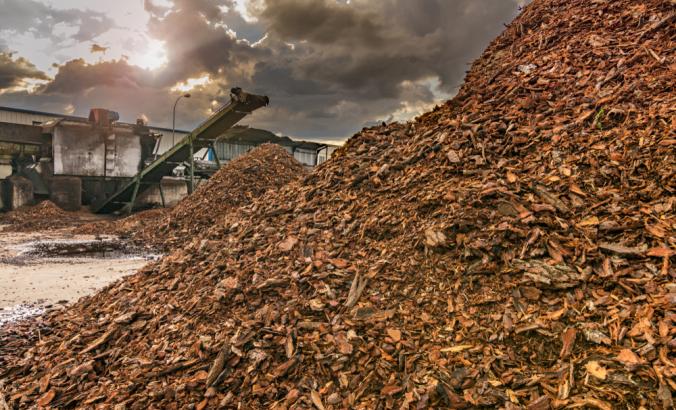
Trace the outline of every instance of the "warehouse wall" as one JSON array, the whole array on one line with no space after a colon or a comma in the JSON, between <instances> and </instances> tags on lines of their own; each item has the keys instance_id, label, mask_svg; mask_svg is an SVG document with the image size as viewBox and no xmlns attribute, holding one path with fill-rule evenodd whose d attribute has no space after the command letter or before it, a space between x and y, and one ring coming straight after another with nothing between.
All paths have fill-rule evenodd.
<instances>
[{"instance_id":1,"label":"warehouse wall","mask_svg":"<svg viewBox=\"0 0 676 410\"><path fill-rule=\"evenodd\" d=\"M230 161L246 153L258 145L252 144L238 144L218 142L215 145L215 149L219 159L224 162ZM297 148L295 150L291 147L279 144L284 148L298 161L302 164L309 166L313 166L317 165L317 155L316 151L307 149Z\"/></svg>"},{"instance_id":2,"label":"warehouse wall","mask_svg":"<svg viewBox=\"0 0 676 410\"><path fill-rule=\"evenodd\" d=\"M304 165L313 166L317 165L317 152L314 150L309 150L300 148L296 148L293 154L294 158L299 162ZM292 151L288 147L287 150Z\"/></svg>"},{"instance_id":3,"label":"warehouse wall","mask_svg":"<svg viewBox=\"0 0 676 410\"><path fill-rule=\"evenodd\" d=\"M244 154L255 147L255 145L243 144L236 144L216 143L215 146L216 153L220 161L230 161Z\"/></svg>"},{"instance_id":4,"label":"warehouse wall","mask_svg":"<svg viewBox=\"0 0 676 410\"><path fill-rule=\"evenodd\" d=\"M338 147L333 146L329 146L323 149L322 149L318 152L317 159L317 165L319 165L325 162L329 159L330 159L333 154L338 148Z\"/></svg>"},{"instance_id":5,"label":"warehouse wall","mask_svg":"<svg viewBox=\"0 0 676 410\"><path fill-rule=\"evenodd\" d=\"M0 110L0 122L4 122L17 124L30 125L38 125L38 123L42 123L59 117L55 116L32 114Z\"/></svg>"},{"instance_id":6,"label":"warehouse wall","mask_svg":"<svg viewBox=\"0 0 676 410\"><path fill-rule=\"evenodd\" d=\"M151 127L149 127L151 131L162 135L157 153L161 155L172 147L172 134L171 130L160 129ZM184 138L190 134L189 132L177 131L175 134L175 142L177 143Z\"/></svg>"}]
</instances>

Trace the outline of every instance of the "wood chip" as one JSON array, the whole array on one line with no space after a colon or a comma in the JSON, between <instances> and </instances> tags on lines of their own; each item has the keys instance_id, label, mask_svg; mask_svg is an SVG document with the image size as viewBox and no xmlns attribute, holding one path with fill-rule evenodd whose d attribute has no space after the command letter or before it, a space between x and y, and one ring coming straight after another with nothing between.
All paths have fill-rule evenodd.
<instances>
[{"instance_id":1,"label":"wood chip","mask_svg":"<svg viewBox=\"0 0 676 410\"><path fill-rule=\"evenodd\" d=\"M0 328L0 395L11 408L34 408L40 399L51 407L111 408L120 403L149 408L301 408L408 409L447 408L612 409L614 405L665 409L673 388L674 256L676 209L674 167L674 13L669 1L535 1L528 4L470 69L455 98L410 121L368 127L351 137L332 159L308 173L281 147L264 146L229 164L174 209L107 222L111 230L165 249L165 256L95 294L32 321Z\"/></svg>"}]
</instances>

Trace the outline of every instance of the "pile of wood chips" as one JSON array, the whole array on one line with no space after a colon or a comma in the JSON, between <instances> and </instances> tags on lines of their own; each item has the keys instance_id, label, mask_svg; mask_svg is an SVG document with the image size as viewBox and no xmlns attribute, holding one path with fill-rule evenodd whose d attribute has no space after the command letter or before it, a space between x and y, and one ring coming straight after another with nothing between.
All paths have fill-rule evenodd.
<instances>
[{"instance_id":1,"label":"pile of wood chips","mask_svg":"<svg viewBox=\"0 0 676 410\"><path fill-rule=\"evenodd\" d=\"M15 210L5 213L0 213L0 225L7 225L3 227L3 231L22 232L52 229L59 229L71 226L81 221L77 212L66 212L49 200L45 200L34 206L25 206Z\"/></svg>"},{"instance_id":2,"label":"pile of wood chips","mask_svg":"<svg viewBox=\"0 0 676 410\"><path fill-rule=\"evenodd\" d=\"M7 362L0 371L0 408L4 397L8 407L191 408L294 409L553 408L672 408L675 380L675 317L676 180L674 176L676 129L674 80L676 19L672 0L629 1L534 0L476 62L456 98L413 122L368 129L350 139L334 158L299 183L292 183L212 222L208 232L144 270L67 309L41 319L41 337L25 349L1 351Z\"/></svg>"},{"instance_id":3,"label":"pile of wood chips","mask_svg":"<svg viewBox=\"0 0 676 410\"><path fill-rule=\"evenodd\" d=\"M135 244L162 250L169 250L179 247L201 235L213 226L219 224L224 215L230 212L236 212L270 190L276 191L290 182L302 179L306 174L304 167L290 155L286 149L274 144L263 144L223 166L214 176L199 186L192 195L187 196L172 209L154 209L137 213L125 218L114 221L90 224L76 229L77 234L113 234L131 239Z\"/></svg>"}]
</instances>

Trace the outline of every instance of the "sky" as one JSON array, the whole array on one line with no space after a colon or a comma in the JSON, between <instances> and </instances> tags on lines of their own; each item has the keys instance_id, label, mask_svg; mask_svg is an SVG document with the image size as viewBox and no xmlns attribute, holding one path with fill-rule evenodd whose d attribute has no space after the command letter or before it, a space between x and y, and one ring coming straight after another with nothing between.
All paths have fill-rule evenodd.
<instances>
[{"instance_id":1,"label":"sky","mask_svg":"<svg viewBox=\"0 0 676 410\"><path fill-rule=\"evenodd\" d=\"M245 120L246 124L297 138L340 143L360 129L373 123L409 120L455 95L471 63L518 13L525 0L76 0L0 0L0 105L84 116L95 106L120 112L123 121L132 122L143 116L156 126L171 126L173 103L179 95L189 92L192 98L181 100L177 110L177 128L192 129L228 100L231 87L269 96L272 103Z\"/></svg>"}]
</instances>

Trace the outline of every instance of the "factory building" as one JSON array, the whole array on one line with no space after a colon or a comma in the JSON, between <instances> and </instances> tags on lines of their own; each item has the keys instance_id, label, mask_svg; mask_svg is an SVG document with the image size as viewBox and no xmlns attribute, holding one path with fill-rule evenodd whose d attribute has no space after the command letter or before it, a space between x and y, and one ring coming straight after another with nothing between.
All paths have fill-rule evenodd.
<instances>
[{"instance_id":1,"label":"factory building","mask_svg":"<svg viewBox=\"0 0 676 410\"><path fill-rule=\"evenodd\" d=\"M102 109L92 109L89 118L84 118L12 109L2 109L0 115L0 137L0 172L2 207L12 209L33 203L35 198L50 199L65 210L78 210L83 204L91 205L104 199L144 168L146 163L154 158L160 135L141 123L129 124L118 122L119 117L117 113Z\"/></svg>"},{"instance_id":2,"label":"factory building","mask_svg":"<svg viewBox=\"0 0 676 410\"><path fill-rule=\"evenodd\" d=\"M88 205L95 209L144 170L151 162L161 159L175 144L179 144L190 132L176 129L174 137L171 129L151 126L140 120L135 124L119 122L119 114L103 109L92 109L88 118L5 107L0 108L0 208L11 209L33 202L33 197L48 198L64 209L78 209L82 205ZM337 147L313 142L297 141L262 130L238 126L223 131L208 147L194 152L197 178L207 178L217 169L217 165L225 163L264 143L275 143L283 147L300 162L309 167L319 165L330 157ZM140 203L160 203L167 206L176 202L189 191L183 171L186 167L176 164L173 177L169 171L156 186L139 195Z\"/></svg>"},{"instance_id":3,"label":"factory building","mask_svg":"<svg viewBox=\"0 0 676 410\"><path fill-rule=\"evenodd\" d=\"M292 140L288 137L281 137L269 131L240 126L236 126L225 134L222 140L216 143L215 148L221 161L225 163L247 152L251 149L264 143L275 143L281 145L301 163L307 166L316 166L329 159L338 146L312 142ZM5 123L38 126L55 119L62 119L80 121L87 120L87 118L0 106L0 123ZM171 129L147 125L149 131L160 136L155 151L155 155L160 155L170 149L174 143L189 135L190 131L176 129L173 137ZM205 151L194 154L199 158L204 158ZM209 160L215 161L213 152L208 152Z\"/></svg>"},{"instance_id":4,"label":"factory building","mask_svg":"<svg viewBox=\"0 0 676 410\"><path fill-rule=\"evenodd\" d=\"M34 126L40 126L49 121L56 119L60 119L76 121L87 121L85 117L72 116L61 114L42 112L17 108L0 106L0 123L16 124ZM156 153L160 154L172 147L172 129L148 125L150 131L161 136L158 146L156 148ZM175 141L179 141L190 133L190 131L180 130L175 130ZM130 126L135 124L126 124Z\"/></svg>"}]
</instances>

